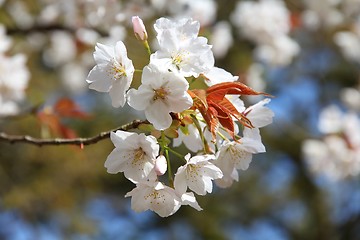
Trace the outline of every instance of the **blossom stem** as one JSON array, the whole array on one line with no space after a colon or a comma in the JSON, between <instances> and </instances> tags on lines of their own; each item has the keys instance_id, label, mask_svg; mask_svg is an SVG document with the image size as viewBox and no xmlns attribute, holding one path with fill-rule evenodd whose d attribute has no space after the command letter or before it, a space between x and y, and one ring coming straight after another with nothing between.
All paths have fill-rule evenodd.
<instances>
[{"instance_id":1,"label":"blossom stem","mask_svg":"<svg viewBox=\"0 0 360 240\"><path fill-rule=\"evenodd\" d=\"M151 53L151 50L147 40L145 41L143 41L143 43L145 47L145 48L147 51L150 57Z\"/></svg>"},{"instance_id":2,"label":"blossom stem","mask_svg":"<svg viewBox=\"0 0 360 240\"><path fill-rule=\"evenodd\" d=\"M183 155L172 149L168 147L165 147L165 149L169 151L178 157L182 159L186 162L187 162L184 157Z\"/></svg>"},{"instance_id":3,"label":"blossom stem","mask_svg":"<svg viewBox=\"0 0 360 240\"><path fill-rule=\"evenodd\" d=\"M229 139L220 132L218 130L217 134L224 140L230 141L229 140Z\"/></svg>"},{"instance_id":4,"label":"blossom stem","mask_svg":"<svg viewBox=\"0 0 360 240\"><path fill-rule=\"evenodd\" d=\"M201 131L201 127L198 120L194 114L192 114L190 115L200 135L202 143L203 143L203 149L206 154L208 151L206 146L208 146L207 142L205 138L202 129Z\"/></svg>"},{"instance_id":5,"label":"blossom stem","mask_svg":"<svg viewBox=\"0 0 360 240\"><path fill-rule=\"evenodd\" d=\"M173 178L172 173L170 160L169 155L169 149L166 143L165 136L165 135L164 131L161 131L161 141L159 143L163 152L165 153L165 157L167 162L167 168L169 183L170 186L173 187Z\"/></svg>"},{"instance_id":6,"label":"blossom stem","mask_svg":"<svg viewBox=\"0 0 360 240\"><path fill-rule=\"evenodd\" d=\"M144 71L140 69L135 69L135 73L136 72L142 73Z\"/></svg>"}]
</instances>

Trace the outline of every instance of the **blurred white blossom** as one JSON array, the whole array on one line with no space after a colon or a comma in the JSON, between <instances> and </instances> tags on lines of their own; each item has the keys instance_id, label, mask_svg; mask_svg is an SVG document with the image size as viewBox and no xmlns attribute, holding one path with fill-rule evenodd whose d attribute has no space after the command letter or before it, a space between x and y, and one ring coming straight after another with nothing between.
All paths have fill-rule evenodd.
<instances>
[{"instance_id":1,"label":"blurred white blossom","mask_svg":"<svg viewBox=\"0 0 360 240\"><path fill-rule=\"evenodd\" d=\"M291 63L292 58L298 54L300 50L299 45L291 38L288 35L291 29L290 19L290 15L289 11L282 0L262 0L258 2L250 1L242 1L237 3L236 8L232 14L231 19L234 25L238 27L240 31L244 36L257 44L257 48L255 50L256 57L263 61L275 66L283 66Z\"/></svg>"}]
</instances>

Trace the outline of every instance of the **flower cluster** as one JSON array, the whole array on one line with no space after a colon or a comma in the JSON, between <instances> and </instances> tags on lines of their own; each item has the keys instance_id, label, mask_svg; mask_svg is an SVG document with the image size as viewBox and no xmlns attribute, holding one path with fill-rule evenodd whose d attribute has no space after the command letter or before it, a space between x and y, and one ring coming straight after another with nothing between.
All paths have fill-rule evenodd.
<instances>
[{"instance_id":1,"label":"flower cluster","mask_svg":"<svg viewBox=\"0 0 360 240\"><path fill-rule=\"evenodd\" d=\"M152 53L147 42L148 35L144 25L139 17L133 17L134 32L137 39L143 43L150 55L150 62L142 69L141 84L137 89L130 87L135 70L133 63L128 57L126 48L122 40L113 45L96 44L94 58L97 64L90 72L87 78L90 88L100 92L109 92L114 107L122 107L126 103L135 110L144 111L148 124L139 125L139 133L120 131L111 133L111 139L115 147L108 157L105 163L108 172L113 174L123 172L126 178L137 186L125 196L132 197L131 204L135 211L151 210L163 217L172 215L183 205L189 205L198 210L202 210L193 194L204 195L213 191L213 180L220 187L229 187L233 182L238 180L238 170L247 170L254 154L266 151L261 139L259 129L271 123L274 113L266 106L271 100L267 98L249 107L245 107L244 103L238 96L245 95L268 95L256 91L239 82L237 77L223 69L214 66L214 58L212 50L205 37L198 36L200 26L199 22L186 18L174 21L166 18L159 18L154 25L159 49ZM170 146L173 139L172 146L178 146L183 143L191 153L183 155ZM172 174L173 158L179 158L183 164ZM192 88L194 82L198 82L204 89ZM168 186L164 183L166 171L168 175Z\"/></svg>"},{"instance_id":2,"label":"flower cluster","mask_svg":"<svg viewBox=\"0 0 360 240\"><path fill-rule=\"evenodd\" d=\"M254 42L257 46L255 50L255 54L258 59L276 66L287 66L291 61L299 52L300 48L296 41L289 37L288 35L291 29L290 13L285 4L282 0L262 0L258 2L254 1L242 1L237 3L236 8L231 17L234 25L238 27L241 32L245 37Z\"/></svg>"},{"instance_id":3,"label":"flower cluster","mask_svg":"<svg viewBox=\"0 0 360 240\"><path fill-rule=\"evenodd\" d=\"M320 132L324 134L323 139L309 139L303 142L303 151L305 159L311 171L317 174L323 174L332 180L339 180L360 175L360 119L355 110L351 110L344 112L336 105L329 105L320 112L318 127Z\"/></svg>"},{"instance_id":4,"label":"flower cluster","mask_svg":"<svg viewBox=\"0 0 360 240\"><path fill-rule=\"evenodd\" d=\"M26 59L23 54L17 54L13 56L8 56L6 53L11 46L11 39L6 35L4 26L0 25L0 116L14 115L18 113L19 111L18 103L25 98L25 90L28 84L29 76L30 76L25 64Z\"/></svg>"}]
</instances>

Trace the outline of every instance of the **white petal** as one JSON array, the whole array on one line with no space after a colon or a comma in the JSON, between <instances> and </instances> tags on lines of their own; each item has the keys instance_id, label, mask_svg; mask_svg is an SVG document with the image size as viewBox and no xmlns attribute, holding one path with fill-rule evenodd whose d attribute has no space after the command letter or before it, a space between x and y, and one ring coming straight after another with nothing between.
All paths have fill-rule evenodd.
<instances>
[{"instance_id":1,"label":"white petal","mask_svg":"<svg viewBox=\"0 0 360 240\"><path fill-rule=\"evenodd\" d=\"M191 192L187 193L186 193L181 196L182 205L188 205L194 208L199 211L203 210L199 205L193 193Z\"/></svg>"},{"instance_id":2,"label":"white petal","mask_svg":"<svg viewBox=\"0 0 360 240\"><path fill-rule=\"evenodd\" d=\"M125 197L132 197L131 200L131 207L134 211L138 212L142 212L148 210L150 206L149 205L147 201L145 201L145 197L151 190L150 188L145 185L141 185L143 184L139 185L131 191L126 194Z\"/></svg>"},{"instance_id":3,"label":"white petal","mask_svg":"<svg viewBox=\"0 0 360 240\"><path fill-rule=\"evenodd\" d=\"M202 178L195 175L195 173L193 173L192 176L188 176L187 183L187 184L189 188L190 189L199 195L204 195L206 194L206 190L207 184L206 186L205 179L207 177L202 177ZM211 184L211 179L210 182Z\"/></svg>"},{"instance_id":4,"label":"white petal","mask_svg":"<svg viewBox=\"0 0 360 240\"><path fill-rule=\"evenodd\" d=\"M115 80L112 87L110 91L110 96L112 100L112 106L117 108L121 106L122 107L123 107L126 101L126 90L128 90L129 86L128 82L127 82L126 78L122 78Z\"/></svg>"},{"instance_id":5,"label":"white petal","mask_svg":"<svg viewBox=\"0 0 360 240\"><path fill-rule=\"evenodd\" d=\"M115 46L115 56L116 60L120 63L123 63L124 60L127 59L127 51L125 46L123 42L122 41L118 41Z\"/></svg>"},{"instance_id":6,"label":"white petal","mask_svg":"<svg viewBox=\"0 0 360 240\"><path fill-rule=\"evenodd\" d=\"M189 94L188 95L185 91L184 94L180 95L168 95L168 96L167 100L170 106L169 109L173 112L181 112L188 109L193 105L193 101Z\"/></svg>"},{"instance_id":7,"label":"white petal","mask_svg":"<svg viewBox=\"0 0 360 240\"><path fill-rule=\"evenodd\" d=\"M154 95L154 94L153 90L150 89L145 86L141 85L138 90L132 89L129 90L127 94L128 98L128 104L133 108L140 111L145 110L148 106Z\"/></svg>"},{"instance_id":8,"label":"white petal","mask_svg":"<svg viewBox=\"0 0 360 240\"><path fill-rule=\"evenodd\" d=\"M247 116L253 125L258 128L263 127L267 125L272 123L274 115L274 112L268 108L263 106L271 101L267 98L250 107L245 111L248 112Z\"/></svg>"},{"instance_id":9,"label":"white petal","mask_svg":"<svg viewBox=\"0 0 360 240\"><path fill-rule=\"evenodd\" d=\"M246 152L245 151L241 158L238 158L235 164L235 167L236 169L247 170L252 160L252 153Z\"/></svg>"},{"instance_id":10,"label":"white petal","mask_svg":"<svg viewBox=\"0 0 360 240\"><path fill-rule=\"evenodd\" d=\"M123 171L123 164L125 159L122 158L123 154L124 153L118 150L119 149L114 149L109 155L106 160L104 164L105 168L107 168L107 172L110 173L115 174Z\"/></svg>"},{"instance_id":11,"label":"white petal","mask_svg":"<svg viewBox=\"0 0 360 240\"><path fill-rule=\"evenodd\" d=\"M205 83L209 86L211 86L215 84L226 82L232 82L237 80L238 78L238 76L233 76L232 74L221 68L215 67L214 67L204 74L207 79L206 79Z\"/></svg>"},{"instance_id":12,"label":"white petal","mask_svg":"<svg viewBox=\"0 0 360 240\"><path fill-rule=\"evenodd\" d=\"M238 181L238 173L237 169L234 168L230 175L224 175L223 178L220 179L216 179L215 182L216 185L221 188L227 188L231 186L234 180L237 181Z\"/></svg>"},{"instance_id":13,"label":"white petal","mask_svg":"<svg viewBox=\"0 0 360 240\"><path fill-rule=\"evenodd\" d=\"M202 168L205 175L211 177L209 178L215 179L223 177L223 174L221 170L216 166L213 164L209 163L207 164Z\"/></svg>"},{"instance_id":14,"label":"white petal","mask_svg":"<svg viewBox=\"0 0 360 240\"><path fill-rule=\"evenodd\" d=\"M156 159L155 164L155 171L158 176L160 176L164 174L167 170L167 163L166 158L162 155L161 155Z\"/></svg>"},{"instance_id":15,"label":"white petal","mask_svg":"<svg viewBox=\"0 0 360 240\"><path fill-rule=\"evenodd\" d=\"M156 101L145 110L145 115L149 122L153 124L155 128L159 130L163 130L169 127L170 127L171 123L172 123L172 119L169 113L168 108L164 103L163 101Z\"/></svg>"},{"instance_id":16,"label":"white petal","mask_svg":"<svg viewBox=\"0 0 360 240\"><path fill-rule=\"evenodd\" d=\"M204 183L204 187L206 192L211 193L213 188L213 184L211 178L209 177L203 177Z\"/></svg>"},{"instance_id":17,"label":"white petal","mask_svg":"<svg viewBox=\"0 0 360 240\"><path fill-rule=\"evenodd\" d=\"M157 190L157 194L152 198L150 203L151 207L150 209L157 213L159 216L163 217L167 217L173 214L179 209L181 205L180 200L176 195L175 191L171 188L166 186L161 190Z\"/></svg>"},{"instance_id":18,"label":"white petal","mask_svg":"<svg viewBox=\"0 0 360 240\"><path fill-rule=\"evenodd\" d=\"M137 134L135 133L127 132L119 130L115 132L111 132L110 135L111 140L113 143L115 147L117 147L121 146L124 140L128 137L132 135Z\"/></svg>"},{"instance_id":19,"label":"white petal","mask_svg":"<svg viewBox=\"0 0 360 240\"><path fill-rule=\"evenodd\" d=\"M99 43L97 43L95 47L95 51L93 55L95 60L97 64L106 64L111 60L109 59L113 59L114 55L114 48L113 46L109 46Z\"/></svg>"},{"instance_id":20,"label":"white petal","mask_svg":"<svg viewBox=\"0 0 360 240\"><path fill-rule=\"evenodd\" d=\"M107 66L105 65L97 65L90 71L87 77L86 82L90 83L89 88L101 92L109 92L111 88L113 80L109 76L106 70Z\"/></svg>"},{"instance_id":21,"label":"white petal","mask_svg":"<svg viewBox=\"0 0 360 240\"><path fill-rule=\"evenodd\" d=\"M174 181L174 185L176 192L180 193L180 195L184 194L186 192L187 188L187 184L185 168L186 167L182 166L180 167L179 167L176 174L175 175Z\"/></svg>"}]
</instances>

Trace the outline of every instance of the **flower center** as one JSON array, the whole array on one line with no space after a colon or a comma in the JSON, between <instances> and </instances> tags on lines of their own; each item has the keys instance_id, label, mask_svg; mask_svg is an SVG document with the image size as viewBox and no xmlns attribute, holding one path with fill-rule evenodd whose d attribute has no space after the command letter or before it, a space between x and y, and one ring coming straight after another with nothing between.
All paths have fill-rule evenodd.
<instances>
[{"instance_id":1,"label":"flower center","mask_svg":"<svg viewBox=\"0 0 360 240\"><path fill-rule=\"evenodd\" d=\"M153 99L155 101L159 99L160 99L164 100L168 94L168 93L164 87L161 87L161 88L154 90L154 94Z\"/></svg>"},{"instance_id":2,"label":"flower center","mask_svg":"<svg viewBox=\"0 0 360 240\"><path fill-rule=\"evenodd\" d=\"M144 196L144 199L147 200L149 199L149 201L151 204L155 204L157 205L165 203L165 195L161 192L157 190L153 190L152 192L147 195Z\"/></svg>"},{"instance_id":3,"label":"flower center","mask_svg":"<svg viewBox=\"0 0 360 240\"><path fill-rule=\"evenodd\" d=\"M239 149L234 146L230 146L228 149L228 151L229 151L231 155L233 160L236 161L243 159L246 155L247 152L245 150Z\"/></svg>"},{"instance_id":4,"label":"flower center","mask_svg":"<svg viewBox=\"0 0 360 240\"><path fill-rule=\"evenodd\" d=\"M109 74L116 80L120 79L122 76L126 76L126 72L125 68L122 64L118 62L114 59L111 62L110 71L109 69Z\"/></svg>"},{"instance_id":5,"label":"flower center","mask_svg":"<svg viewBox=\"0 0 360 240\"><path fill-rule=\"evenodd\" d=\"M139 161L143 160L144 157L146 153L145 153L141 147L139 147L139 148L135 150L133 163L135 163Z\"/></svg>"},{"instance_id":6,"label":"flower center","mask_svg":"<svg viewBox=\"0 0 360 240\"><path fill-rule=\"evenodd\" d=\"M199 164L189 164L187 167L186 172L187 170L187 175L190 179L192 181L196 181L195 179L200 176L201 178L202 176L202 174L200 172L202 166Z\"/></svg>"},{"instance_id":7,"label":"flower center","mask_svg":"<svg viewBox=\"0 0 360 240\"><path fill-rule=\"evenodd\" d=\"M186 60L186 54L189 52L184 51L180 51L178 52L173 55L172 56L172 64L174 64L178 69L182 63Z\"/></svg>"}]
</instances>

